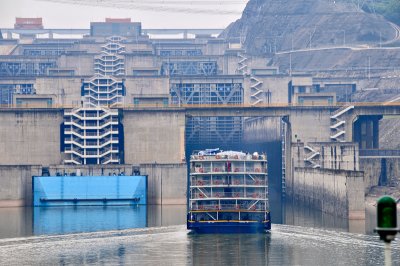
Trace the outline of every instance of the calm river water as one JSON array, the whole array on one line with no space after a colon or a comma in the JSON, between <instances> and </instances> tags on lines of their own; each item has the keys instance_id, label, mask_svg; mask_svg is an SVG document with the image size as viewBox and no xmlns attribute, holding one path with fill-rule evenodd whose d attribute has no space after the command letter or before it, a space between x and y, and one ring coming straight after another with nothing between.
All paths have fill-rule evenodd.
<instances>
[{"instance_id":1,"label":"calm river water","mask_svg":"<svg viewBox=\"0 0 400 266\"><path fill-rule=\"evenodd\" d=\"M383 245L372 231L375 225L374 208L367 209L367 221L349 221L313 211L306 207L287 204L282 219L285 224L274 224L270 234L250 235L199 235L189 234L185 227L186 206L111 207L45 208L18 208L0 209L0 265L383 265L384 252ZM400 265L400 244L398 240L392 244L392 265Z\"/></svg>"}]
</instances>

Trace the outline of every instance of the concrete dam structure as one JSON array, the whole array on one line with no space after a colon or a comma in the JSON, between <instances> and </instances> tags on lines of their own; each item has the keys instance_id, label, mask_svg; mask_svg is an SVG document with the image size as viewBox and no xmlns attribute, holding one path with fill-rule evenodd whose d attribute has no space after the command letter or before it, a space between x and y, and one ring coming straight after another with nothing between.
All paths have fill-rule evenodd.
<instances>
[{"instance_id":1,"label":"concrete dam structure","mask_svg":"<svg viewBox=\"0 0 400 266\"><path fill-rule=\"evenodd\" d=\"M400 115L400 106L395 104L366 106L353 103L337 104L336 97L345 91L357 88L357 83L315 79L311 75L279 73L279 68L268 66L268 57L248 55L240 43L202 34L190 39L152 39L142 31L138 22L98 22L91 25L90 35L77 39L36 38L35 34L22 33L19 39L5 38L0 41L0 180L0 206L32 205L32 176L61 175L105 176L123 173L129 176L138 173L148 176L148 204L186 204L187 174L187 159L194 150L218 147L225 150L259 151L268 154L271 201L279 205L286 196L303 199L305 195L314 195L306 200L324 211L335 212L337 205L341 208L340 216L357 217L363 208L364 194L376 181L365 180L361 152L379 148L379 121L383 115ZM109 23L120 25L120 30L131 25L133 30L127 34L122 31L108 35ZM314 186L316 180L329 180L323 184L338 184L330 186Z\"/></svg>"}]
</instances>

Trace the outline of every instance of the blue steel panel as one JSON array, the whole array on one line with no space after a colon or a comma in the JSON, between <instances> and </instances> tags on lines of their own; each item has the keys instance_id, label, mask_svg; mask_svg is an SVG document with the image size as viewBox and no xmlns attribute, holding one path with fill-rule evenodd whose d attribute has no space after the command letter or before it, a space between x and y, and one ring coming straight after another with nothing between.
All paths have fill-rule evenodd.
<instances>
[{"instance_id":1,"label":"blue steel panel","mask_svg":"<svg viewBox=\"0 0 400 266\"><path fill-rule=\"evenodd\" d=\"M147 204L147 176L51 176L47 177L33 177L33 206L55 206L78 205L125 205L138 204L142 205ZM129 200L134 198L141 199L136 202Z\"/></svg>"}]
</instances>

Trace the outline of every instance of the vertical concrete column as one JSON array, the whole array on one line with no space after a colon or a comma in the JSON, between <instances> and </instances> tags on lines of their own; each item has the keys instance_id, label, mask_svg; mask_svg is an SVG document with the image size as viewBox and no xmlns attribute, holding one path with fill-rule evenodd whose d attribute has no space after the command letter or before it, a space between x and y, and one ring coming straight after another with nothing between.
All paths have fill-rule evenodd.
<instances>
[{"instance_id":1,"label":"vertical concrete column","mask_svg":"<svg viewBox=\"0 0 400 266\"><path fill-rule=\"evenodd\" d=\"M364 182L364 176L363 172L355 172L348 171L346 178L346 183L348 210L348 217L351 221L351 219L365 219L365 205Z\"/></svg>"}]
</instances>

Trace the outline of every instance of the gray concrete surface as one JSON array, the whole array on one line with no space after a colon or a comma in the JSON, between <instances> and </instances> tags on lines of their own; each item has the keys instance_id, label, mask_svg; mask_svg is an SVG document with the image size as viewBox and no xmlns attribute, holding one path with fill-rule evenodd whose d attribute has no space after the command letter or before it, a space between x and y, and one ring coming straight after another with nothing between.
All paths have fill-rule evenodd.
<instances>
[{"instance_id":1,"label":"gray concrete surface","mask_svg":"<svg viewBox=\"0 0 400 266\"><path fill-rule=\"evenodd\" d=\"M60 126L63 121L63 111L59 109L31 109L19 110L1 109L0 114L0 165L18 165L35 164L42 165L61 164L60 141Z\"/></svg>"},{"instance_id":2,"label":"gray concrete surface","mask_svg":"<svg viewBox=\"0 0 400 266\"><path fill-rule=\"evenodd\" d=\"M140 166L141 174L145 174L148 175L148 203L152 204L171 205L186 204L187 178L187 166L184 162L183 164L144 164Z\"/></svg>"},{"instance_id":3,"label":"gray concrete surface","mask_svg":"<svg viewBox=\"0 0 400 266\"><path fill-rule=\"evenodd\" d=\"M181 163L185 157L185 116L184 112L177 111L168 111L162 112L125 110L123 114L123 121L125 136L125 164L157 163L162 164L177 163Z\"/></svg>"},{"instance_id":4,"label":"gray concrete surface","mask_svg":"<svg viewBox=\"0 0 400 266\"><path fill-rule=\"evenodd\" d=\"M32 203L32 176L41 174L41 167L36 165L0 165L0 207L30 206Z\"/></svg>"},{"instance_id":5,"label":"gray concrete surface","mask_svg":"<svg viewBox=\"0 0 400 266\"><path fill-rule=\"evenodd\" d=\"M293 183L288 190L288 196L292 198L296 201L301 201L325 212L335 215L351 219L365 219L365 200L363 186L363 172L337 170L301 168L295 168L294 172Z\"/></svg>"}]
</instances>

